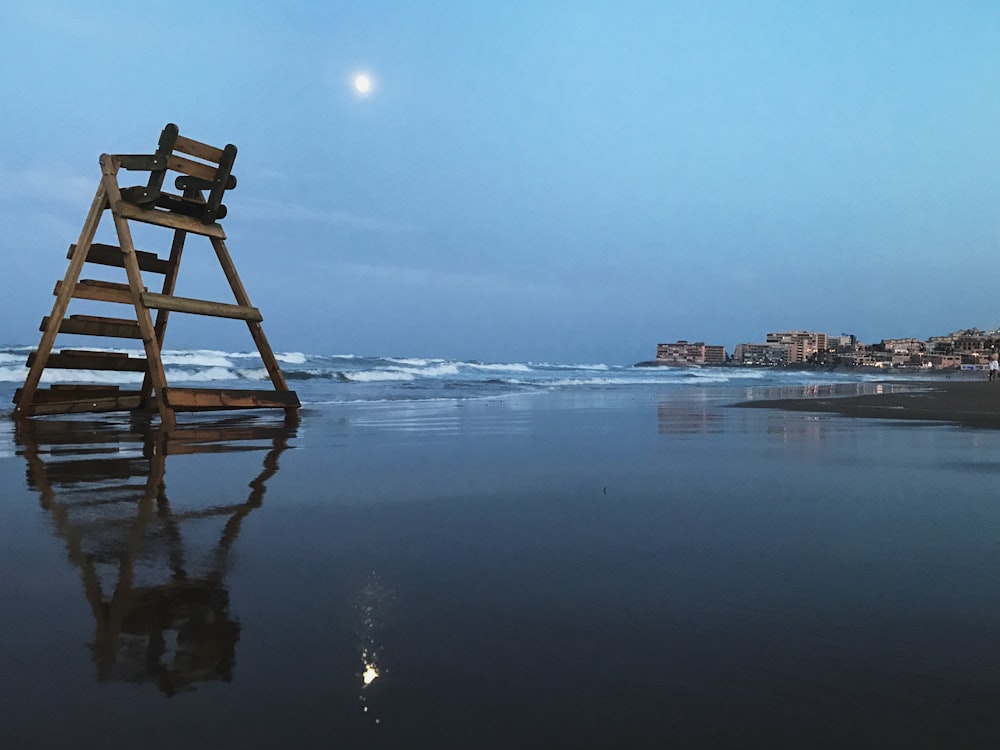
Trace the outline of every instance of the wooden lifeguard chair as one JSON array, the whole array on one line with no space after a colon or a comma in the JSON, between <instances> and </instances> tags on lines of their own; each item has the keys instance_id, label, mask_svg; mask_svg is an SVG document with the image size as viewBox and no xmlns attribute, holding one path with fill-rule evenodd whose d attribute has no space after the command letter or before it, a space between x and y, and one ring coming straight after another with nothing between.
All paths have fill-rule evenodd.
<instances>
[{"instance_id":1,"label":"wooden lifeguard chair","mask_svg":"<svg viewBox=\"0 0 1000 750\"><path fill-rule=\"evenodd\" d=\"M282 408L288 413L300 408L297 396L288 386L261 327L262 314L250 301L225 244L226 235L219 222L228 213L222 201L224 193L237 185L232 169L237 149L231 144L221 149L181 136L176 125L168 124L163 130L154 155L101 155L101 180L77 243L69 247L66 276L56 284L53 312L42 320L40 345L28 358L29 371L24 384L14 395L15 419L47 414L136 410L158 411L162 426L171 430L176 424L175 412L223 409ZM169 312L245 320L272 383L274 390L179 388L168 385L161 354ZM208 237L234 295L236 304L193 299L174 295L182 253L188 233ZM141 389L126 391L115 385L61 384L38 388L45 367L145 373ZM142 340L146 358L103 351L65 349L53 354L53 346L59 333L78 335ZM168 258L135 249L129 222L136 221L172 230L173 236ZM133 306L136 319L66 314L72 298ZM126 284L79 278L85 263L125 269ZM93 242L100 222L109 209L119 241L117 246ZM118 183L119 170L148 172L147 184L122 188ZM148 291L142 274L163 276L159 292ZM180 195L164 191L167 172L178 172L174 185ZM156 310L155 323L150 311Z\"/></svg>"}]
</instances>

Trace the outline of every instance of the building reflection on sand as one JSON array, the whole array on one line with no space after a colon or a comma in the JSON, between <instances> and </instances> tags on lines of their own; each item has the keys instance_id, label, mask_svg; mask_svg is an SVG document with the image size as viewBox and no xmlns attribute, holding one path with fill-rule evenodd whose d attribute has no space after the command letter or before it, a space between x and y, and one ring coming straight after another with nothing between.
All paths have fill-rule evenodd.
<instances>
[{"instance_id":1,"label":"building reflection on sand","mask_svg":"<svg viewBox=\"0 0 1000 750\"><path fill-rule=\"evenodd\" d=\"M14 432L18 451L26 460L28 487L39 493L42 508L50 515L54 530L65 543L70 561L77 569L97 627L91 648L99 682L155 683L164 694L193 689L199 682L232 680L241 625L231 610L225 577L230 555L245 518L262 505L268 480L277 472L279 458L297 432L296 423L238 419L207 421L167 433L149 425L71 420L23 420ZM262 466L250 482L250 493L241 502L194 502L188 497L170 502L165 477L172 457L180 454L264 451ZM209 539L208 544L185 544L187 538Z\"/></svg>"}]
</instances>

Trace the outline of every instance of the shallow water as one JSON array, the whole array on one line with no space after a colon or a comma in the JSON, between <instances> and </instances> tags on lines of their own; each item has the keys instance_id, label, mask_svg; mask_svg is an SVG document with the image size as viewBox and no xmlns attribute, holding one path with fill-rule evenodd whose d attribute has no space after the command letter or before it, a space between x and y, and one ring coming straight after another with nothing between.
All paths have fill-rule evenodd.
<instances>
[{"instance_id":1,"label":"shallow water","mask_svg":"<svg viewBox=\"0 0 1000 750\"><path fill-rule=\"evenodd\" d=\"M989 747L1000 734L1000 583L1000 432L725 407L726 403L764 391L645 387L528 393L486 399L308 405L295 427L270 417L197 420L202 434L164 442L152 431L130 431L127 419L38 420L22 430L0 422L0 664L4 664L0 720L10 747L78 747L109 743L162 747L611 747Z\"/></svg>"}]
</instances>

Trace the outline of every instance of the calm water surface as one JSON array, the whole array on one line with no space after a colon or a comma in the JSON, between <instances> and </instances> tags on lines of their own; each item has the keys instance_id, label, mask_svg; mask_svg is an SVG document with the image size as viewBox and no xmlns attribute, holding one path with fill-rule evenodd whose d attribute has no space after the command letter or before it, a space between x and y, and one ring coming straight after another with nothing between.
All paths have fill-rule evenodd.
<instances>
[{"instance_id":1,"label":"calm water surface","mask_svg":"<svg viewBox=\"0 0 1000 750\"><path fill-rule=\"evenodd\" d=\"M116 416L97 421L38 420L22 430L0 421L0 718L6 747L385 747L986 748L1000 740L1000 432L723 407L748 391L664 389L648 386L482 399L312 405L292 427L273 417L206 419L185 439L167 440Z\"/></svg>"}]
</instances>

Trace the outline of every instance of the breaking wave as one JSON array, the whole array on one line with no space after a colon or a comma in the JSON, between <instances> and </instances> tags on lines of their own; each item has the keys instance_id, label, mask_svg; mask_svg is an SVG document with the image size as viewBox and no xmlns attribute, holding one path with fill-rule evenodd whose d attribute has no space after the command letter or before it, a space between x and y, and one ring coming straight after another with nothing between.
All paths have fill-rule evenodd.
<instances>
[{"instance_id":1,"label":"breaking wave","mask_svg":"<svg viewBox=\"0 0 1000 750\"><path fill-rule=\"evenodd\" d=\"M775 386L864 381L870 378L863 374L728 367L642 367L601 363L497 362L414 357L388 357L351 354L312 354L300 352L276 353L284 376L307 402L475 398L560 389L599 389L659 386L672 387ZM251 383L267 382L270 377L257 353L199 349L195 350L164 350L163 361L170 384ZM68 383L141 384L143 373L122 373L109 371L56 369L49 367L43 373L42 383ZM23 382L27 374L26 362L31 346L0 347L0 382L12 390ZM136 358L145 357L141 348L107 348L100 351L123 353Z\"/></svg>"}]
</instances>

